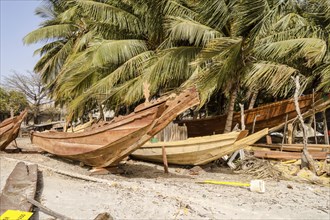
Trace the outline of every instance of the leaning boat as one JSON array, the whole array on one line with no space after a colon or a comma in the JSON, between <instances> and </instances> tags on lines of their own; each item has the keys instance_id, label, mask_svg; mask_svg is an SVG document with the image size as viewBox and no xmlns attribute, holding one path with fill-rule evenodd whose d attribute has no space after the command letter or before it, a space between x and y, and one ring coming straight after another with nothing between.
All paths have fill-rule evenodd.
<instances>
[{"instance_id":1,"label":"leaning boat","mask_svg":"<svg viewBox=\"0 0 330 220\"><path fill-rule=\"evenodd\" d=\"M291 120L297 116L296 112L293 98L269 104L268 104L255 108L244 111L246 129L252 131L254 126L254 131L258 131L265 128L269 128L274 127L282 123L286 120ZM181 124L187 125L188 137L196 137L209 135L216 134L222 134L224 131L227 115L222 115L218 116L214 116L205 118L197 119L188 119L175 122ZM313 108L313 95L307 95L299 97L299 103L301 114ZM241 116L240 112L235 112L233 116L233 127L241 122ZM324 101L319 94L315 96L315 105L320 104Z\"/></svg>"},{"instance_id":2,"label":"leaning boat","mask_svg":"<svg viewBox=\"0 0 330 220\"><path fill-rule=\"evenodd\" d=\"M163 158L162 147L165 147L166 151L167 162L170 164L185 165L203 165L218 159L237 150L242 149L254 143L264 136L268 134L268 129L264 129L251 135L247 136L248 131L246 130L239 132L233 132L222 134L201 137L189 138L186 140L152 143L148 143L143 146L132 153L131 156L137 159L154 162L162 162Z\"/></svg>"},{"instance_id":3,"label":"leaning boat","mask_svg":"<svg viewBox=\"0 0 330 220\"><path fill-rule=\"evenodd\" d=\"M113 120L100 126L97 124L82 132L76 133L59 132L55 131L39 132L33 132L31 136L32 143L50 153L63 157L83 162L84 164L96 167L116 166L120 161L149 140L153 136L161 130L177 116L189 108L199 104L199 99L198 94L195 89L189 89L177 95L174 94L167 97L164 97L151 102L147 102L136 107L133 113L129 115L114 118Z\"/></svg>"},{"instance_id":4,"label":"leaning boat","mask_svg":"<svg viewBox=\"0 0 330 220\"><path fill-rule=\"evenodd\" d=\"M32 211L33 205L27 200L30 199L34 200L36 195L37 189L38 171L38 167L36 164L28 165L22 162L18 162L12 172L7 179L6 183L0 195L0 215L9 210ZM7 219L6 217L2 219Z\"/></svg>"},{"instance_id":5,"label":"leaning boat","mask_svg":"<svg viewBox=\"0 0 330 220\"><path fill-rule=\"evenodd\" d=\"M4 150L9 144L17 138L21 125L22 121L23 121L27 114L27 112L26 110L22 112L19 115L15 117L9 118L0 123L0 150Z\"/></svg>"}]
</instances>

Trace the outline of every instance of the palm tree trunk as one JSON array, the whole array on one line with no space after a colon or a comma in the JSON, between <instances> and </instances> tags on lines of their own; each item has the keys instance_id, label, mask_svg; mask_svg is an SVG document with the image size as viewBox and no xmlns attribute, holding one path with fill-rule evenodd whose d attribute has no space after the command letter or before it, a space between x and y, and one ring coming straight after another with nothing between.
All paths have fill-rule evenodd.
<instances>
[{"instance_id":1,"label":"palm tree trunk","mask_svg":"<svg viewBox=\"0 0 330 220\"><path fill-rule=\"evenodd\" d=\"M252 109L253 108L257 98L258 94L258 90L254 90L252 94L252 95L249 105L248 109Z\"/></svg>"},{"instance_id":2,"label":"palm tree trunk","mask_svg":"<svg viewBox=\"0 0 330 220\"><path fill-rule=\"evenodd\" d=\"M104 122L104 115L103 108L102 104L99 104L99 109L100 113L98 121L103 120Z\"/></svg>"},{"instance_id":3,"label":"palm tree trunk","mask_svg":"<svg viewBox=\"0 0 330 220\"><path fill-rule=\"evenodd\" d=\"M230 101L228 111L226 122L225 126L224 133L227 133L231 131L233 118L234 111L234 107L237 95L237 88L234 88L232 91L230 98Z\"/></svg>"},{"instance_id":4,"label":"palm tree trunk","mask_svg":"<svg viewBox=\"0 0 330 220\"><path fill-rule=\"evenodd\" d=\"M12 108L10 108L10 117L13 118L14 116L14 109Z\"/></svg>"}]
</instances>

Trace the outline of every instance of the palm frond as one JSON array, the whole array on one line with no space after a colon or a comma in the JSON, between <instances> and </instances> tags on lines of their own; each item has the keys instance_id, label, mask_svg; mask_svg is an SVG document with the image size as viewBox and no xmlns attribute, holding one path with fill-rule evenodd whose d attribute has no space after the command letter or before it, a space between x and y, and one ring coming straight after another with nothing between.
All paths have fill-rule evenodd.
<instances>
[{"instance_id":1,"label":"palm frond","mask_svg":"<svg viewBox=\"0 0 330 220\"><path fill-rule=\"evenodd\" d=\"M90 44L90 46L84 55L84 56L93 58L92 59L91 65L101 67L110 63L118 65L125 62L129 59L143 52L148 51L148 49L145 41L141 40L130 39L128 40L104 40L96 41Z\"/></svg>"},{"instance_id":2,"label":"palm frond","mask_svg":"<svg viewBox=\"0 0 330 220\"><path fill-rule=\"evenodd\" d=\"M325 41L321 39L313 38L299 38L297 39L292 39L279 41L260 45L255 47L254 52L257 57L264 60L272 60L282 62L280 61L286 60L287 62L291 62L299 58L305 58L306 60L305 66L310 67L321 62L327 51L327 46Z\"/></svg>"},{"instance_id":3,"label":"palm frond","mask_svg":"<svg viewBox=\"0 0 330 220\"><path fill-rule=\"evenodd\" d=\"M47 84L56 78L56 76L60 71L70 53L72 52L73 46L73 40L70 40L66 42L58 42L57 46L52 43L54 47L46 53L45 53L37 63L34 68L34 71L40 74L41 74L43 81ZM51 45L49 45L44 46L47 47ZM45 49L47 48L43 48L42 51Z\"/></svg>"},{"instance_id":4,"label":"palm frond","mask_svg":"<svg viewBox=\"0 0 330 220\"><path fill-rule=\"evenodd\" d=\"M168 0L166 4L164 9L164 13L168 16L185 18L187 19L196 20L199 15L198 13L194 11L190 8L182 4L179 3L181 2L174 0Z\"/></svg>"},{"instance_id":5,"label":"palm frond","mask_svg":"<svg viewBox=\"0 0 330 220\"><path fill-rule=\"evenodd\" d=\"M275 96L279 95L284 97L288 95L295 87L294 83L291 79L292 76L299 74L298 70L292 67L283 64L265 61L261 61L252 65L244 81L247 87L255 89L259 89L264 88ZM301 75L301 85L303 89L309 82L306 77Z\"/></svg>"},{"instance_id":6,"label":"palm frond","mask_svg":"<svg viewBox=\"0 0 330 220\"><path fill-rule=\"evenodd\" d=\"M172 17L169 21L168 24L169 40L173 42L178 41L187 41L192 45L198 46L202 46L206 44L207 42L211 40L222 36L222 33L205 25L202 24L195 21L185 19L176 17Z\"/></svg>"},{"instance_id":7,"label":"palm frond","mask_svg":"<svg viewBox=\"0 0 330 220\"><path fill-rule=\"evenodd\" d=\"M50 26L42 27L38 29L31 32L24 37L23 40L25 44L29 44L36 43L42 41L48 41L52 39L63 39L68 38L74 34L77 29L78 28L70 24L57 24L59 25L54 25Z\"/></svg>"},{"instance_id":8,"label":"palm frond","mask_svg":"<svg viewBox=\"0 0 330 220\"><path fill-rule=\"evenodd\" d=\"M232 30L235 36L246 36L248 31L256 24L261 21L264 17L268 13L270 9L267 0L247 0L243 1L239 1L235 6L234 11L234 20L232 28Z\"/></svg>"},{"instance_id":9,"label":"palm frond","mask_svg":"<svg viewBox=\"0 0 330 220\"><path fill-rule=\"evenodd\" d=\"M329 93L330 91L330 63L325 63L315 70L315 72L319 73L321 80L320 84L319 84L317 89L319 90L323 90L325 93Z\"/></svg>"},{"instance_id":10,"label":"palm frond","mask_svg":"<svg viewBox=\"0 0 330 220\"><path fill-rule=\"evenodd\" d=\"M117 26L121 29L127 30L134 33L142 33L143 26L140 21L138 17L131 13L123 9L107 3L108 2L100 2L89 0L74 0L79 7L86 13L90 16L97 21L106 22Z\"/></svg>"},{"instance_id":11,"label":"palm frond","mask_svg":"<svg viewBox=\"0 0 330 220\"><path fill-rule=\"evenodd\" d=\"M200 16L205 23L209 26L219 31L223 30L222 29L227 23L230 17L230 12L225 0L204 0L206 1L201 1L196 5L196 9L200 14Z\"/></svg>"}]
</instances>

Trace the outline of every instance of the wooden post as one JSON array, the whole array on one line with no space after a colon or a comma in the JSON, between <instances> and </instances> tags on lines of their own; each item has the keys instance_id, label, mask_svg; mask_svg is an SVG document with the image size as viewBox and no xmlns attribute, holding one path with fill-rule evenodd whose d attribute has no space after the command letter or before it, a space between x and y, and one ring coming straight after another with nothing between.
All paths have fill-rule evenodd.
<instances>
[{"instance_id":1,"label":"wooden post","mask_svg":"<svg viewBox=\"0 0 330 220\"><path fill-rule=\"evenodd\" d=\"M315 101L314 94L314 90L313 88L312 99L312 104L313 114L313 118L314 132L315 144L317 144L318 140L317 142L316 127L316 123L315 110L314 105Z\"/></svg>"},{"instance_id":2,"label":"wooden post","mask_svg":"<svg viewBox=\"0 0 330 220\"><path fill-rule=\"evenodd\" d=\"M283 145L286 138L287 123L288 119L288 114L286 114L285 124L283 134L282 143L280 151L284 150L283 149Z\"/></svg>"},{"instance_id":3,"label":"wooden post","mask_svg":"<svg viewBox=\"0 0 330 220\"><path fill-rule=\"evenodd\" d=\"M293 124L291 123L289 123L288 126L287 130L288 128L288 144L292 144L292 141L293 137L292 139L293 133Z\"/></svg>"},{"instance_id":4,"label":"wooden post","mask_svg":"<svg viewBox=\"0 0 330 220\"><path fill-rule=\"evenodd\" d=\"M326 115L325 111L322 112L324 125L324 130L325 144L329 145L329 140L328 131L327 122Z\"/></svg>"},{"instance_id":5,"label":"wooden post","mask_svg":"<svg viewBox=\"0 0 330 220\"><path fill-rule=\"evenodd\" d=\"M163 157L164 171L165 173L169 173L168 166L167 158L166 153L165 147L163 145L162 148L162 153Z\"/></svg>"},{"instance_id":6,"label":"wooden post","mask_svg":"<svg viewBox=\"0 0 330 220\"><path fill-rule=\"evenodd\" d=\"M260 115L257 115L254 117L252 129L252 133L254 133L255 128L256 120Z\"/></svg>"},{"instance_id":7,"label":"wooden post","mask_svg":"<svg viewBox=\"0 0 330 220\"><path fill-rule=\"evenodd\" d=\"M241 120L241 130L245 130L245 120L244 109L244 105L240 103L239 104L240 108Z\"/></svg>"},{"instance_id":8,"label":"wooden post","mask_svg":"<svg viewBox=\"0 0 330 220\"><path fill-rule=\"evenodd\" d=\"M240 103L239 106L240 106L241 120L241 130L245 130L245 120L244 109L244 105ZM244 151L245 150L241 149L238 151L240 155L240 159L243 160L245 156L244 153Z\"/></svg>"},{"instance_id":9,"label":"wooden post","mask_svg":"<svg viewBox=\"0 0 330 220\"><path fill-rule=\"evenodd\" d=\"M272 144L272 139L270 135L266 135L266 142L269 146L270 145Z\"/></svg>"}]
</instances>

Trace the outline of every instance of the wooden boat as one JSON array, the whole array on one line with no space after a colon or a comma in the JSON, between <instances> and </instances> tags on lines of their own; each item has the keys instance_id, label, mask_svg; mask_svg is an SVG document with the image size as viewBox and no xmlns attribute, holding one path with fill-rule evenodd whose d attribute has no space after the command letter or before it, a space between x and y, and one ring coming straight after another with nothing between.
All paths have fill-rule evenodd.
<instances>
[{"instance_id":1,"label":"wooden boat","mask_svg":"<svg viewBox=\"0 0 330 220\"><path fill-rule=\"evenodd\" d=\"M33 205L27 201L27 198L34 199L36 195L37 185L38 172L38 168L36 164L31 165L27 165L23 162L19 162L15 167L11 174L9 176L4 187L0 196L0 215L2 215L5 211L10 210L31 211Z\"/></svg>"},{"instance_id":2,"label":"wooden boat","mask_svg":"<svg viewBox=\"0 0 330 220\"><path fill-rule=\"evenodd\" d=\"M19 133L20 127L22 122L26 116L27 114L27 110L24 111L19 114L21 115L11 118L9 118L0 123L0 150L4 150L12 141L16 139Z\"/></svg>"},{"instance_id":3,"label":"wooden boat","mask_svg":"<svg viewBox=\"0 0 330 220\"><path fill-rule=\"evenodd\" d=\"M50 153L60 156L80 161L87 165L95 167L99 167L116 166L124 158L141 146L173 120L179 114L191 107L199 104L198 94L195 89L189 89L177 95L174 94L151 102L147 102L136 107L132 114L125 116L117 117L108 123L101 125L95 124L85 131L77 133L72 133L52 131L44 132L33 132L31 136L32 143Z\"/></svg>"},{"instance_id":4,"label":"wooden boat","mask_svg":"<svg viewBox=\"0 0 330 220\"><path fill-rule=\"evenodd\" d=\"M253 144L262 137L268 134L268 129L265 129L246 137L248 132L247 130L240 132L233 132L222 134L191 138L185 140L166 142L148 143L135 151L131 155L132 157L138 159L155 162L163 162L162 147L165 146L167 161L169 164L188 165L203 165L218 159L237 150L244 148L249 145Z\"/></svg>"},{"instance_id":5,"label":"wooden boat","mask_svg":"<svg viewBox=\"0 0 330 220\"><path fill-rule=\"evenodd\" d=\"M245 117L245 121L246 129L251 131L255 120L255 126L254 131L258 131L265 128L269 128L274 127L286 121L286 115L288 116L288 120L295 118L297 116L293 99L287 99L287 100L276 102L272 104L263 105L259 107L244 111ZM198 119L191 119L183 120L176 122L179 124L186 124L188 132L188 137L194 137L210 135L215 134L223 134L227 115L222 115L220 116L214 116L206 118ZM312 108L313 100L312 95L301 96L299 100L299 104L302 114ZM233 116L233 128L236 124L240 124L241 120L240 112L235 112ZM323 101L321 95L316 95L315 100L316 100L315 104L319 103Z\"/></svg>"}]
</instances>

